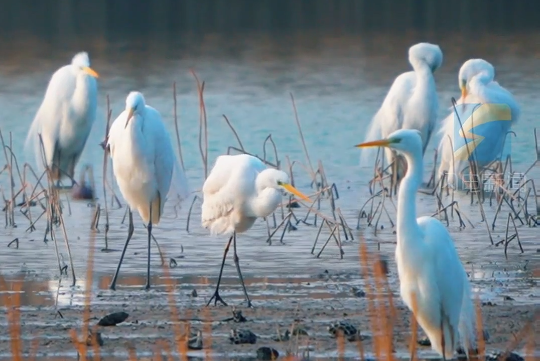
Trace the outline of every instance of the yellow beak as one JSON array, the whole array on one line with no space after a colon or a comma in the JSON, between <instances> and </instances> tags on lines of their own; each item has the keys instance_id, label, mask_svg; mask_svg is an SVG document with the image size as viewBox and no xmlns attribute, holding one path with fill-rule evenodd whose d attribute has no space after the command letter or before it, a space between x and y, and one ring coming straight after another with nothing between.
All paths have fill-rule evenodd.
<instances>
[{"instance_id":1,"label":"yellow beak","mask_svg":"<svg viewBox=\"0 0 540 361\"><path fill-rule=\"evenodd\" d=\"M391 144L390 140L386 139L383 139L379 140L362 143L354 146L357 147L361 148L365 147L369 147L382 146L382 147L389 146L390 142Z\"/></svg>"},{"instance_id":2,"label":"yellow beak","mask_svg":"<svg viewBox=\"0 0 540 361\"><path fill-rule=\"evenodd\" d=\"M299 191L291 185L286 183L282 183L281 186L290 193L291 193L307 202L311 202L311 199Z\"/></svg>"},{"instance_id":3,"label":"yellow beak","mask_svg":"<svg viewBox=\"0 0 540 361\"><path fill-rule=\"evenodd\" d=\"M96 78L100 77L99 76L99 74L95 71L89 67L83 67L82 70L86 73Z\"/></svg>"},{"instance_id":4,"label":"yellow beak","mask_svg":"<svg viewBox=\"0 0 540 361\"><path fill-rule=\"evenodd\" d=\"M128 112L127 118L126 121L125 128L126 128L130 120L133 116L134 110L133 108L130 108Z\"/></svg>"}]
</instances>

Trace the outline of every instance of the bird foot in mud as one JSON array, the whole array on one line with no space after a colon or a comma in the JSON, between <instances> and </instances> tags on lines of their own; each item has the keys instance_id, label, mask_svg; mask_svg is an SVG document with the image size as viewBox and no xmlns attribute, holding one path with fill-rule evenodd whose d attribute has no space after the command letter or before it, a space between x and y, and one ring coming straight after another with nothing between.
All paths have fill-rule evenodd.
<instances>
[{"instance_id":1,"label":"bird foot in mud","mask_svg":"<svg viewBox=\"0 0 540 361\"><path fill-rule=\"evenodd\" d=\"M206 305L208 307L212 301L213 299L214 301L214 306L217 306L217 304L219 301L222 305L227 306L228 306L226 302L223 300L219 294L220 293L216 290L213 295L210 299Z\"/></svg>"}]
</instances>

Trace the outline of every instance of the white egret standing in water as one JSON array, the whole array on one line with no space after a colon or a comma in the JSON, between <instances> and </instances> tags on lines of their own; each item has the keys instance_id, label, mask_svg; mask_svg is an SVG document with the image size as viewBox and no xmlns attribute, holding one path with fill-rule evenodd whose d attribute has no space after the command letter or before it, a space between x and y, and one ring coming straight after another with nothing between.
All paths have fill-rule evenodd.
<instances>
[{"instance_id":1,"label":"white egret standing in water","mask_svg":"<svg viewBox=\"0 0 540 361\"><path fill-rule=\"evenodd\" d=\"M146 290L150 288L150 253L152 226L159 223L172 182L177 180L181 197L187 190L187 181L183 172L178 166L169 134L166 129L159 112L151 106L146 105L143 95L138 92L131 92L126 99L126 108L116 119L110 129L107 142L107 146L113 163L113 171L120 190L129 207L129 224L128 237L124 246L120 260L110 288L115 289L117 279L126 250L134 231L132 209L136 209L147 227L148 237L148 253Z\"/></svg>"},{"instance_id":2,"label":"white egret standing in water","mask_svg":"<svg viewBox=\"0 0 540 361\"><path fill-rule=\"evenodd\" d=\"M365 138L368 141L387 137L393 132L400 129L415 129L420 131L422 139L422 152L424 153L436 124L438 109L438 100L435 80L433 74L441 65L443 60L443 55L440 46L428 43L419 43L409 47L409 61L414 70L403 73L395 79L389 91L380 108L373 118ZM405 171L405 162L403 158L396 156L391 149L385 149L387 165L391 164L395 159L394 169L397 169L397 179L401 178ZM362 153L362 164L369 164L368 160L376 158L369 151L365 150Z\"/></svg>"},{"instance_id":3,"label":"white egret standing in water","mask_svg":"<svg viewBox=\"0 0 540 361\"><path fill-rule=\"evenodd\" d=\"M445 358L452 358L460 335L466 353L471 352L475 347L475 311L472 303L470 286L467 275L456 251L452 238L442 223L437 219L427 216L416 218L416 193L421 185L423 173L423 147L421 133L416 130L398 130L384 139L360 144L356 147L372 147L376 146L387 147L403 154L407 163L407 172L401 183L398 195L397 214L397 245L395 254L400 284L401 297L414 314L416 319L431 341L432 348Z\"/></svg>"},{"instance_id":4,"label":"white egret standing in water","mask_svg":"<svg viewBox=\"0 0 540 361\"><path fill-rule=\"evenodd\" d=\"M83 150L95 119L97 104L97 80L98 74L90 68L89 56L85 51L74 56L70 65L64 66L56 71L51 78L42 103L35 117L27 136L26 143L26 148L33 146L36 161L39 166L43 164L42 159L42 147L44 151L46 165L51 169L53 180L59 181L64 176L68 176L74 184L74 170ZM41 133L43 148L39 139Z\"/></svg>"},{"instance_id":5,"label":"white egret standing in water","mask_svg":"<svg viewBox=\"0 0 540 361\"><path fill-rule=\"evenodd\" d=\"M232 234L225 249L216 289L207 306L215 299L215 305L218 301L227 306L219 294L219 287L226 258L231 242L233 242L234 260L249 308L251 304L240 269L236 246L236 233L244 232L251 228L257 218L270 216L281 203L283 189L309 202L309 198L290 185L288 175L282 171L266 167L262 161L253 156L242 154L240 155L223 155L218 157L212 170L203 186L202 223L203 227L209 228L213 235Z\"/></svg>"},{"instance_id":6,"label":"white egret standing in water","mask_svg":"<svg viewBox=\"0 0 540 361\"><path fill-rule=\"evenodd\" d=\"M470 59L463 64L459 71L458 80L461 91L461 97L456 103L461 104L470 104L471 108L475 104L506 104L510 108L511 116L511 121L498 121L496 126L490 126L488 134L482 134L482 149L473 149L477 155L475 159L478 165L482 167L501 157L503 151L507 133L518 120L520 115L520 108L511 93L494 80L495 74L494 66L483 59ZM448 182L452 184L454 179L460 179L461 172L469 165L468 159L457 159L454 155L456 127L461 127L456 122L453 108L451 113L443 122L443 126L440 133L442 134L439 145L439 151L441 162L438 172L440 177L445 171L450 175ZM466 119L460 119L464 128ZM460 109L466 105L460 105Z\"/></svg>"}]
</instances>

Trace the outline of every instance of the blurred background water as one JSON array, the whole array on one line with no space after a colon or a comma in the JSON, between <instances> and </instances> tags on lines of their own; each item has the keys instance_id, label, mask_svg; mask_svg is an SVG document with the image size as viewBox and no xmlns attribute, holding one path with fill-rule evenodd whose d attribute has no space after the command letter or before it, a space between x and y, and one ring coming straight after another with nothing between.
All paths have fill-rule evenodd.
<instances>
[{"instance_id":1,"label":"blurred background water","mask_svg":"<svg viewBox=\"0 0 540 361\"><path fill-rule=\"evenodd\" d=\"M423 40L439 44L444 54L443 66L435 73L439 95L441 120L451 105L451 97L459 97L457 74L462 63L471 58L484 58L495 66L497 80L514 94L522 109L522 117L514 129L517 135L512 144L515 168L525 170L535 158L533 128L537 125L540 40L540 2L499 0L455 1L281 0L186 0L182 1L104 0L87 1L73 0L0 0L0 127L6 139L11 131L14 141L14 151L20 162L33 160L23 152L24 139L53 72L70 61L75 53L84 50L89 52L93 68L100 73L98 116L77 170L87 163L93 165L98 185L101 178L102 150L97 144L103 140L105 130L106 96L110 97L113 119L122 111L127 93L133 89L143 92L148 103L161 112L170 131L174 135L172 84L177 83L179 121L185 166L192 190L201 189L204 178L198 146L199 104L192 68L204 82L209 131L209 165L231 145L237 145L222 116L227 114L248 151L262 155L262 143L271 133L282 160L288 154L292 160L305 161L289 96L293 93L312 161L322 160L330 181L335 182L342 193L339 204L352 220L368 195L365 185L371 175L359 170L359 153L352 146L362 140L368 124L396 76L411 69L407 57L408 47ZM179 239L186 249L186 262L192 266L178 272L207 272L213 275L217 269L208 270L202 259L218 264L223 240L208 237L206 231L198 229L194 235L185 234L185 211L179 220L167 219L155 230L163 248L180 255ZM91 208L78 204L68 222L77 268L85 265ZM278 268L281 259L290 256L278 248L262 255L259 248L267 227L262 221L246 238L243 262ZM34 245L28 241L42 237L19 229L5 231L9 242L18 235L25 242L20 250L4 251L0 267L14 269L35 258ZM138 225L133 248L140 256L129 259L122 270L144 271L145 254L144 229ZM316 230L306 237L304 233L291 236L298 242L291 246L308 263L298 263L297 267L316 266L308 252ZM111 233L115 250L122 246L126 229L119 226L123 210L112 214ZM98 254L100 271L111 272L119 257L118 253ZM472 234L462 235L464 248L484 235L482 225ZM50 243L41 261L54 266L56 257ZM424 215L436 209L434 198L420 197L419 202L425 202ZM309 188L309 177L300 175L296 178L298 188L305 190ZM436 143L432 141L425 162L430 164ZM337 260L328 261L338 269L345 266ZM356 249L351 249L352 261L357 262ZM197 226L200 220L196 212L192 221ZM481 239L478 244L487 246L489 241ZM390 232L387 240L396 240Z\"/></svg>"}]
</instances>

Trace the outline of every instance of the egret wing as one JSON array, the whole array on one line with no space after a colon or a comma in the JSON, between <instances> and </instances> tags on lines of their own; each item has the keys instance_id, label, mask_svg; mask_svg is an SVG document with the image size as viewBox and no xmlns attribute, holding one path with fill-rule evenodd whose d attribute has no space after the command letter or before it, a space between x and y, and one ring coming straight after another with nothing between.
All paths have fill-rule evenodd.
<instances>
[{"instance_id":1,"label":"egret wing","mask_svg":"<svg viewBox=\"0 0 540 361\"><path fill-rule=\"evenodd\" d=\"M258 174L266 168L263 163L253 156L243 155L223 155L218 157L212 170L203 186L203 192L204 198L202 208L202 225L206 228L210 228L212 234L219 234L234 232L234 219L232 219L232 211L255 194L255 181Z\"/></svg>"},{"instance_id":2,"label":"egret wing","mask_svg":"<svg viewBox=\"0 0 540 361\"><path fill-rule=\"evenodd\" d=\"M433 276L438 286L440 293L440 300L443 311L449 322L456 321L452 325L454 332L458 332L459 322L463 297L464 283L467 277L454 245L453 241L445 227L437 220L431 217L419 217L418 223L425 235L425 241L430 250L429 254L435 267Z\"/></svg>"},{"instance_id":3,"label":"egret wing","mask_svg":"<svg viewBox=\"0 0 540 361\"><path fill-rule=\"evenodd\" d=\"M38 168L42 169L43 164L42 159L42 148L39 139L39 133L41 135L45 152L45 158L48 164L52 161L58 140L62 119L69 113L69 101L73 94L75 87L75 79L69 69L69 66L64 66L54 73L49 83L43 100L36 114L26 139L25 147L28 151L33 148L36 161Z\"/></svg>"}]
</instances>

